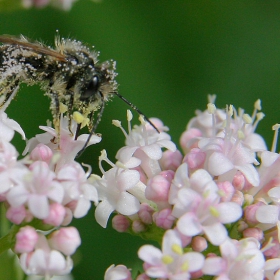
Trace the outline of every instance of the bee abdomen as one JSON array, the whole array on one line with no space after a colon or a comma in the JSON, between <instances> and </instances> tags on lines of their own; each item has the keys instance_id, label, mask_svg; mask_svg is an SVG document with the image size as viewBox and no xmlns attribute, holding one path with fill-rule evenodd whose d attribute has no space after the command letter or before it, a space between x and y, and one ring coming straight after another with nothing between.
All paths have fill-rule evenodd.
<instances>
[{"instance_id":1,"label":"bee abdomen","mask_svg":"<svg viewBox=\"0 0 280 280\"><path fill-rule=\"evenodd\" d=\"M0 47L0 74L1 80L9 78L11 76L17 76L21 80L28 83L28 80L39 82L44 79L50 74L50 70L46 71L50 64L46 63L48 59L46 55L36 53L31 50L22 47L14 46L4 46L6 45ZM54 70L51 72L55 72L55 68Z\"/></svg>"}]
</instances>

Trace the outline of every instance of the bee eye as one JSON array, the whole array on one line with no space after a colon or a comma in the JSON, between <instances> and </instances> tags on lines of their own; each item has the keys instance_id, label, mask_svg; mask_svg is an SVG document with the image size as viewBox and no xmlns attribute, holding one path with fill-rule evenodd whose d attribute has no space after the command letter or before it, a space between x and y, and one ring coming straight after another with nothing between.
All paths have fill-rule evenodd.
<instances>
[{"instance_id":1,"label":"bee eye","mask_svg":"<svg viewBox=\"0 0 280 280\"><path fill-rule=\"evenodd\" d=\"M91 80L87 86L86 90L81 94L80 99L81 101L86 100L95 95L98 91L100 85L100 81L98 76L93 76L92 80Z\"/></svg>"},{"instance_id":2,"label":"bee eye","mask_svg":"<svg viewBox=\"0 0 280 280\"><path fill-rule=\"evenodd\" d=\"M99 77L98 76L94 76L92 80L92 86L96 91L98 89L99 85Z\"/></svg>"}]
</instances>

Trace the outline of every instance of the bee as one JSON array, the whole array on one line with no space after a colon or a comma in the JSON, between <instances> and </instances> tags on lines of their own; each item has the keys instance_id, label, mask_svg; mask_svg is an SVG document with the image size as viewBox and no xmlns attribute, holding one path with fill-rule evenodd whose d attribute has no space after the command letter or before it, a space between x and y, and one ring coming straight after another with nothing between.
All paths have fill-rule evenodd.
<instances>
[{"instance_id":1,"label":"bee","mask_svg":"<svg viewBox=\"0 0 280 280\"><path fill-rule=\"evenodd\" d=\"M105 103L115 95L121 99L140 114L149 123L158 131L148 118L134 105L118 93L118 85L115 79L117 75L116 71L116 62L111 60L99 64L98 59L99 53L91 49L77 40L55 37L55 49L49 47L40 42L31 42L23 36L17 37L4 35L0 37L1 46L0 47L0 108L9 103L18 87L21 83L25 83L29 85L39 84L45 93L51 99L50 108L53 118L53 124L56 131L58 144L60 139L60 118L62 114L65 114L68 120L68 128L72 135L77 139L80 129L87 126L89 130L89 135L82 149L77 156L79 156L85 149L89 142L91 137L95 132L103 114ZM75 132L71 132L71 124L72 120L76 121L77 127Z\"/></svg>"}]
</instances>

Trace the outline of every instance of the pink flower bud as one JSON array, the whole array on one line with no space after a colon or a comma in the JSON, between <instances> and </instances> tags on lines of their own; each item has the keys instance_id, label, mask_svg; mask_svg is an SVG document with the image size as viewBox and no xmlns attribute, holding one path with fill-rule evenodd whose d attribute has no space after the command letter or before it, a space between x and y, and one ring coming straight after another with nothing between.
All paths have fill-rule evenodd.
<instances>
[{"instance_id":1,"label":"pink flower bud","mask_svg":"<svg viewBox=\"0 0 280 280\"><path fill-rule=\"evenodd\" d=\"M192 128L188 130L184 131L180 138L180 144L182 148L185 153L189 152L190 149L196 147L197 147L197 141L195 141L196 139L197 138L202 136L202 132L198 129L194 128Z\"/></svg>"},{"instance_id":2,"label":"pink flower bud","mask_svg":"<svg viewBox=\"0 0 280 280\"><path fill-rule=\"evenodd\" d=\"M28 253L34 250L36 244L38 240L38 235L36 231L33 227L29 226L24 226L26 227L22 227L16 235L16 239L15 250L17 253Z\"/></svg>"},{"instance_id":3,"label":"pink flower bud","mask_svg":"<svg viewBox=\"0 0 280 280\"><path fill-rule=\"evenodd\" d=\"M138 172L140 175L140 181L146 185L147 181L147 177L142 168L138 166L138 167L133 168L133 170L139 171Z\"/></svg>"},{"instance_id":4,"label":"pink flower bud","mask_svg":"<svg viewBox=\"0 0 280 280\"><path fill-rule=\"evenodd\" d=\"M259 241L261 241L262 240L264 235L262 230L259 228L248 228L243 231L243 237L246 238L252 237L258 240Z\"/></svg>"},{"instance_id":5,"label":"pink flower bud","mask_svg":"<svg viewBox=\"0 0 280 280\"><path fill-rule=\"evenodd\" d=\"M236 189L241 191L244 188L245 184L245 180L246 180L243 174L239 171L237 171L233 179L232 183L235 188Z\"/></svg>"},{"instance_id":6,"label":"pink flower bud","mask_svg":"<svg viewBox=\"0 0 280 280\"><path fill-rule=\"evenodd\" d=\"M120 265L114 266L116 265L111 265L106 271L105 273L104 280L120 279L123 280L132 280L131 273L129 269L125 266L124 265Z\"/></svg>"},{"instance_id":7,"label":"pink flower bud","mask_svg":"<svg viewBox=\"0 0 280 280\"><path fill-rule=\"evenodd\" d=\"M67 256L71 255L75 252L77 248L81 243L81 239L78 230L74 227L69 227L65 228L62 228L58 230L53 232L50 237L49 242L52 247L53 248L59 251L60 251Z\"/></svg>"},{"instance_id":8,"label":"pink flower bud","mask_svg":"<svg viewBox=\"0 0 280 280\"><path fill-rule=\"evenodd\" d=\"M199 270L197 271L189 273L191 274L191 279L197 279L203 276L205 274L201 271L203 270Z\"/></svg>"},{"instance_id":9,"label":"pink flower bud","mask_svg":"<svg viewBox=\"0 0 280 280\"><path fill-rule=\"evenodd\" d=\"M236 190L234 193L232 198L231 201L236 203L241 206L243 205L244 201L244 196L243 192L239 191Z\"/></svg>"},{"instance_id":10,"label":"pink flower bud","mask_svg":"<svg viewBox=\"0 0 280 280\"><path fill-rule=\"evenodd\" d=\"M244 230L248 228L248 224L245 222L241 220L238 222L238 226L237 229L239 232L243 232Z\"/></svg>"},{"instance_id":11,"label":"pink flower bud","mask_svg":"<svg viewBox=\"0 0 280 280\"><path fill-rule=\"evenodd\" d=\"M117 215L115 215L112 220L112 226L116 231L121 232L126 232L128 229L130 225L130 221L124 216L119 214Z\"/></svg>"},{"instance_id":12,"label":"pink flower bud","mask_svg":"<svg viewBox=\"0 0 280 280\"><path fill-rule=\"evenodd\" d=\"M61 225L64 220L64 219L66 212L65 208L60 204L58 203L52 203L51 205L50 203L49 215L46 219L42 220L45 222L43 223L49 224L54 226L58 226Z\"/></svg>"},{"instance_id":13,"label":"pink flower bud","mask_svg":"<svg viewBox=\"0 0 280 280\"><path fill-rule=\"evenodd\" d=\"M43 161L49 164L53 155L52 150L47 146L41 143L34 148L30 154L31 159L34 161Z\"/></svg>"},{"instance_id":14,"label":"pink flower bud","mask_svg":"<svg viewBox=\"0 0 280 280\"><path fill-rule=\"evenodd\" d=\"M146 203L142 203L140 206L140 210L138 211L138 215L141 221L145 224L151 224L153 222L153 218L152 216L154 212L154 210Z\"/></svg>"},{"instance_id":15,"label":"pink flower bud","mask_svg":"<svg viewBox=\"0 0 280 280\"><path fill-rule=\"evenodd\" d=\"M277 235L276 237L270 236L274 238L270 241L270 245L272 245L273 246L263 251L264 256L268 259L273 258L278 258L280 253L280 246ZM265 248L267 245L268 241L264 242L262 247Z\"/></svg>"},{"instance_id":16,"label":"pink flower bud","mask_svg":"<svg viewBox=\"0 0 280 280\"><path fill-rule=\"evenodd\" d=\"M157 226L162 228L164 229L168 229L172 228L173 225L175 220L175 217L171 215L172 211L171 209L167 208L160 211L161 212L156 212L153 216L155 222Z\"/></svg>"},{"instance_id":17,"label":"pink flower bud","mask_svg":"<svg viewBox=\"0 0 280 280\"><path fill-rule=\"evenodd\" d=\"M221 192L222 192L221 198L221 202L227 202L231 201L232 198L235 192L235 190L232 184L228 181L223 181L225 182L218 182L217 185L220 191Z\"/></svg>"},{"instance_id":18,"label":"pink flower bud","mask_svg":"<svg viewBox=\"0 0 280 280\"><path fill-rule=\"evenodd\" d=\"M132 225L132 229L135 233L139 233L145 231L146 229L146 225L139 220L134 220L136 221L133 221Z\"/></svg>"},{"instance_id":19,"label":"pink flower bud","mask_svg":"<svg viewBox=\"0 0 280 280\"><path fill-rule=\"evenodd\" d=\"M137 280L148 280L152 279L145 274L145 273L138 275L136 279Z\"/></svg>"},{"instance_id":20,"label":"pink flower bud","mask_svg":"<svg viewBox=\"0 0 280 280\"><path fill-rule=\"evenodd\" d=\"M179 150L174 151L176 152L169 151L171 150L167 150L163 152L162 157L160 160L160 164L163 170L171 170L176 171L177 168L181 165L183 156Z\"/></svg>"},{"instance_id":21,"label":"pink flower bud","mask_svg":"<svg viewBox=\"0 0 280 280\"><path fill-rule=\"evenodd\" d=\"M184 157L183 162L187 163L189 168L192 170L194 170L202 168L204 164L206 156L205 152L202 151L198 148L194 148Z\"/></svg>"},{"instance_id":22,"label":"pink flower bud","mask_svg":"<svg viewBox=\"0 0 280 280\"><path fill-rule=\"evenodd\" d=\"M65 213L64 219L61 225L64 226L66 226L70 224L73 218L73 212L67 207L64 208L66 212Z\"/></svg>"},{"instance_id":23,"label":"pink flower bud","mask_svg":"<svg viewBox=\"0 0 280 280\"><path fill-rule=\"evenodd\" d=\"M200 236L196 236L192 238L191 246L194 251L201 252L205 250L206 248L207 250L208 244L205 238Z\"/></svg>"},{"instance_id":24,"label":"pink flower bud","mask_svg":"<svg viewBox=\"0 0 280 280\"><path fill-rule=\"evenodd\" d=\"M263 202L259 202L254 204L253 204L246 207L244 211L244 216L246 221L251 224L255 224L259 223L257 219L256 218L256 212L259 207L265 204Z\"/></svg>"},{"instance_id":25,"label":"pink flower bud","mask_svg":"<svg viewBox=\"0 0 280 280\"><path fill-rule=\"evenodd\" d=\"M19 224L25 219L26 215L26 210L24 206L22 205L18 207L9 207L6 213L6 215L7 219L8 219L15 224Z\"/></svg>"},{"instance_id":26,"label":"pink flower bud","mask_svg":"<svg viewBox=\"0 0 280 280\"><path fill-rule=\"evenodd\" d=\"M162 207L169 205L168 202L168 196L170 187L172 180L174 177L174 172L170 170L168 171L164 171L157 175L151 178L148 182L147 187L145 191L146 198L153 201L157 203L160 203Z\"/></svg>"},{"instance_id":27,"label":"pink flower bud","mask_svg":"<svg viewBox=\"0 0 280 280\"><path fill-rule=\"evenodd\" d=\"M247 191L249 190L253 187L251 183L250 184L244 175L244 174L239 171L237 171L233 179L232 183L235 188L236 189L242 191L240 190Z\"/></svg>"}]
</instances>

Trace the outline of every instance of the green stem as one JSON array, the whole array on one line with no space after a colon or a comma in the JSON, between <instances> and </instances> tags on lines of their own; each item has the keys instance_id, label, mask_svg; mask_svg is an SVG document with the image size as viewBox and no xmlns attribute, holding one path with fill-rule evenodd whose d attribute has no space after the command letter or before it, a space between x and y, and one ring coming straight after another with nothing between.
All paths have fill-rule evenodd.
<instances>
[{"instance_id":1,"label":"green stem","mask_svg":"<svg viewBox=\"0 0 280 280\"><path fill-rule=\"evenodd\" d=\"M1 254L14 246L15 242L15 236L18 231L20 227L14 225L9 232L9 233L4 236L0 238L0 254Z\"/></svg>"}]
</instances>

